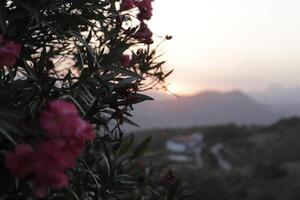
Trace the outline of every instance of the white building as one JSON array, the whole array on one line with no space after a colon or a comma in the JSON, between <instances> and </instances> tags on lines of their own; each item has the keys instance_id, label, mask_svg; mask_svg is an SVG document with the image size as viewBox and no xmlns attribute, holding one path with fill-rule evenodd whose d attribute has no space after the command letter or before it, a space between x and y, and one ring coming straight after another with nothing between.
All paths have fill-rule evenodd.
<instances>
[{"instance_id":1,"label":"white building","mask_svg":"<svg viewBox=\"0 0 300 200\"><path fill-rule=\"evenodd\" d=\"M190 135L184 136L177 136L173 138L166 141L166 149L168 152L168 159L172 161L181 162L195 162L198 166L202 166L203 164L201 153L205 145L203 139L203 135L200 133L195 133Z\"/></svg>"}]
</instances>

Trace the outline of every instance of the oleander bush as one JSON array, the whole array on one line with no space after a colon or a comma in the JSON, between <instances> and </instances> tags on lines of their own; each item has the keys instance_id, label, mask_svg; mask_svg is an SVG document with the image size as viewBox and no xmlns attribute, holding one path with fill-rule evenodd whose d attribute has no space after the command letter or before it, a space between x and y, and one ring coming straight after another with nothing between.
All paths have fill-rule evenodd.
<instances>
[{"instance_id":1,"label":"oleander bush","mask_svg":"<svg viewBox=\"0 0 300 200\"><path fill-rule=\"evenodd\" d=\"M134 105L153 98L141 93L162 83L171 72L164 67L165 61L160 61L153 44L153 34L146 24L152 15L152 0L4 0L0 0L0 199L106 199L127 200L191 199L184 186L175 176L174 172L144 156L152 137L149 137L137 146L134 142L134 135L123 131L122 124L138 125L129 119ZM172 38L168 35L165 39Z\"/></svg>"}]
</instances>

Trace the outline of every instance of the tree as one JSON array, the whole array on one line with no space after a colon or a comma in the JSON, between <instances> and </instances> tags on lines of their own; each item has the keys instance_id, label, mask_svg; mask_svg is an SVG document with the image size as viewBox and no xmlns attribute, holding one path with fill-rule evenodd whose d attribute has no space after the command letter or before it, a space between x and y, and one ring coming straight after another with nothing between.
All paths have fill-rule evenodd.
<instances>
[{"instance_id":1,"label":"tree","mask_svg":"<svg viewBox=\"0 0 300 200\"><path fill-rule=\"evenodd\" d=\"M134 147L134 134L124 134L121 127L122 123L136 124L130 120L131 112L135 104L152 98L140 93L162 83L171 72L165 70L163 61L157 61L156 51L152 47L152 33L146 24L152 15L152 0L30 0L0 0L0 169L0 199L7 199L124 199L187 199L182 186L171 171L160 170L150 161L141 159L151 139L147 138L142 144Z\"/></svg>"}]
</instances>

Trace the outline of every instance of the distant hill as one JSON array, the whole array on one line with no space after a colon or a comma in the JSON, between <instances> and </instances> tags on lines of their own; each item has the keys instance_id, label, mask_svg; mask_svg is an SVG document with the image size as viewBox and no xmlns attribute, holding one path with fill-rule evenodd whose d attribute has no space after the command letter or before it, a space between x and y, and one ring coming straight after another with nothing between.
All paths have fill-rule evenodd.
<instances>
[{"instance_id":1,"label":"distant hill","mask_svg":"<svg viewBox=\"0 0 300 200\"><path fill-rule=\"evenodd\" d=\"M266 103L264 104L272 105L274 110L277 112L282 113L284 117L295 116L300 116L300 87L298 86L290 87L286 87L279 85L276 84L269 86L266 90L258 92L249 92L249 94L252 98L261 103Z\"/></svg>"},{"instance_id":2,"label":"distant hill","mask_svg":"<svg viewBox=\"0 0 300 200\"><path fill-rule=\"evenodd\" d=\"M249 92L249 95L255 99L259 102L264 102L268 104L277 106L278 105L295 104L299 104L300 106L300 88L299 86L291 87L284 87L280 85L274 84L275 85L271 85L263 91L257 92L259 91L253 92Z\"/></svg>"},{"instance_id":3,"label":"distant hill","mask_svg":"<svg viewBox=\"0 0 300 200\"><path fill-rule=\"evenodd\" d=\"M210 125L230 123L243 124L256 124L260 125L273 123L280 118L283 114L277 111L270 106L259 103L247 95L239 91L225 92L206 91L193 96L168 99L164 98L161 100L149 101L136 106L133 114L134 116L133 120L139 124L142 129L168 127L181 127L205 125Z\"/></svg>"}]
</instances>

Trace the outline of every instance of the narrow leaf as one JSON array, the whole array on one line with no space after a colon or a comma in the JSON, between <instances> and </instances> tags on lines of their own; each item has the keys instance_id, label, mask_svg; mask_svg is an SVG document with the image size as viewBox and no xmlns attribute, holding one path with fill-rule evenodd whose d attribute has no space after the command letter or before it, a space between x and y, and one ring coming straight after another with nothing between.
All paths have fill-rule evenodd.
<instances>
[{"instance_id":1,"label":"narrow leaf","mask_svg":"<svg viewBox=\"0 0 300 200\"><path fill-rule=\"evenodd\" d=\"M139 146L138 146L134 152L131 157L131 159L134 159L139 157L143 155L144 155L148 148L151 142L152 138L152 136L147 137Z\"/></svg>"},{"instance_id":2,"label":"narrow leaf","mask_svg":"<svg viewBox=\"0 0 300 200\"><path fill-rule=\"evenodd\" d=\"M134 136L133 134L130 138L123 142L118 152L119 155L122 155L129 151L132 147L134 142Z\"/></svg>"}]
</instances>

